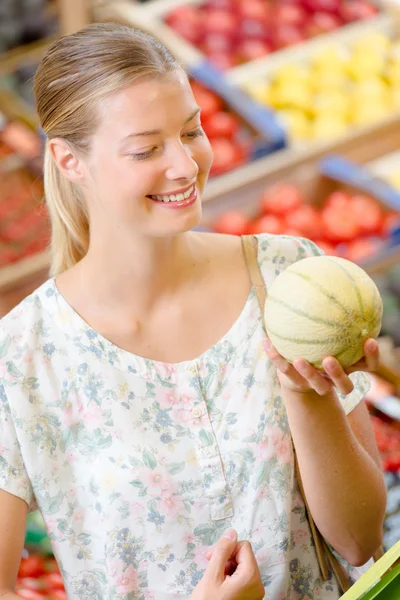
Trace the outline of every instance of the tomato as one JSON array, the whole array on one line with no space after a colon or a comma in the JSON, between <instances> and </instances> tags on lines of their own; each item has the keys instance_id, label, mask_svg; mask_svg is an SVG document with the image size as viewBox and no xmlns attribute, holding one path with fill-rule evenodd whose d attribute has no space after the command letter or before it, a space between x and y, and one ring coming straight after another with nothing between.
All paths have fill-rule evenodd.
<instances>
[{"instance_id":1,"label":"tomato","mask_svg":"<svg viewBox=\"0 0 400 600\"><path fill-rule=\"evenodd\" d=\"M18 590L18 596L19 596L26 599L27 600L41 600L46 597L46 595L36 591L22 588L23 589Z\"/></svg>"},{"instance_id":2,"label":"tomato","mask_svg":"<svg viewBox=\"0 0 400 600\"><path fill-rule=\"evenodd\" d=\"M313 239L320 239L322 236L323 225L320 212L317 208L311 205L304 204L295 210L287 214L286 219L287 225L301 231L303 236Z\"/></svg>"},{"instance_id":3,"label":"tomato","mask_svg":"<svg viewBox=\"0 0 400 600\"><path fill-rule=\"evenodd\" d=\"M348 208L340 208L329 206L322 209L323 230L324 236L329 241L335 243L348 242L353 240L359 236L361 232L361 229L356 217L350 212Z\"/></svg>"},{"instance_id":4,"label":"tomato","mask_svg":"<svg viewBox=\"0 0 400 600\"><path fill-rule=\"evenodd\" d=\"M283 230L284 235L286 235L296 237L303 237L303 233L299 230L293 227L289 227L284 224L284 232Z\"/></svg>"},{"instance_id":5,"label":"tomato","mask_svg":"<svg viewBox=\"0 0 400 600\"><path fill-rule=\"evenodd\" d=\"M377 201L365 195L359 194L354 196L353 196L350 202L350 210L358 222L361 232L366 235L376 234L380 232L384 223L384 213Z\"/></svg>"},{"instance_id":6,"label":"tomato","mask_svg":"<svg viewBox=\"0 0 400 600\"><path fill-rule=\"evenodd\" d=\"M359 262L372 256L380 250L382 246L382 241L376 238L359 238L350 243L348 248L347 255L348 260L355 262Z\"/></svg>"},{"instance_id":7,"label":"tomato","mask_svg":"<svg viewBox=\"0 0 400 600\"><path fill-rule=\"evenodd\" d=\"M18 574L20 578L31 577L37 577L43 574L45 569L45 560L42 556L32 554L26 558L22 558Z\"/></svg>"},{"instance_id":8,"label":"tomato","mask_svg":"<svg viewBox=\"0 0 400 600\"><path fill-rule=\"evenodd\" d=\"M216 68L223 71L230 69L238 65L240 61L236 54L230 52L222 52L214 53L209 55L209 60L212 65Z\"/></svg>"},{"instance_id":9,"label":"tomato","mask_svg":"<svg viewBox=\"0 0 400 600\"><path fill-rule=\"evenodd\" d=\"M248 218L240 212L236 211L231 211L223 214L218 218L214 221L213 226L214 231L218 233L230 234L235 235L246 235L249 231L250 223Z\"/></svg>"},{"instance_id":10,"label":"tomato","mask_svg":"<svg viewBox=\"0 0 400 600\"><path fill-rule=\"evenodd\" d=\"M203 16L202 12L198 7L192 6L180 6L166 17L166 21L169 25L179 35L180 35L196 46L200 40L202 32L202 22Z\"/></svg>"},{"instance_id":11,"label":"tomato","mask_svg":"<svg viewBox=\"0 0 400 600\"><path fill-rule=\"evenodd\" d=\"M263 233L276 234L280 234L284 233L284 225L281 219L276 216L272 215L264 215L251 224L250 229L250 233L257 234Z\"/></svg>"},{"instance_id":12,"label":"tomato","mask_svg":"<svg viewBox=\"0 0 400 600\"><path fill-rule=\"evenodd\" d=\"M222 110L223 103L220 97L211 91L205 88L200 84L192 80L191 85L194 96L196 100L201 109L202 118L205 119L216 112Z\"/></svg>"},{"instance_id":13,"label":"tomato","mask_svg":"<svg viewBox=\"0 0 400 600\"><path fill-rule=\"evenodd\" d=\"M294 185L282 183L278 183L266 189L261 198L260 205L262 212L278 215L283 215L293 211L300 207L304 202L303 198L299 190Z\"/></svg>"},{"instance_id":14,"label":"tomato","mask_svg":"<svg viewBox=\"0 0 400 600\"><path fill-rule=\"evenodd\" d=\"M46 584L43 578L44 577L22 577L19 582L21 587L22 588L42 592L47 589Z\"/></svg>"},{"instance_id":15,"label":"tomato","mask_svg":"<svg viewBox=\"0 0 400 600\"><path fill-rule=\"evenodd\" d=\"M210 140L214 156L211 171L211 175L221 174L231 170L239 166L245 162L246 155L243 149L238 144L226 138L218 137Z\"/></svg>"},{"instance_id":16,"label":"tomato","mask_svg":"<svg viewBox=\"0 0 400 600\"><path fill-rule=\"evenodd\" d=\"M327 198L324 203L324 207L330 207L339 209L348 208L350 202L352 197L350 193L343 190L337 190L330 194Z\"/></svg>"},{"instance_id":17,"label":"tomato","mask_svg":"<svg viewBox=\"0 0 400 600\"><path fill-rule=\"evenodd\" d=\"M64 590L64 586L63 579L60 573L56 572L52 572L45 575L44 578L45 581L48 589L55 590Z\"/></svg>"},{"instance_id":18,"label":"tomato","mask_svg":"<svg viewBox=\"0 0 400 600\"><path fill-rule=\"evenodd\" d=\"M234 114L224 111L219 111L205 119L202 126L206 134L209 138L222 137L232 138L236 135L240 128L240 123L238 119Z\"/></svg>"}]
</instances>

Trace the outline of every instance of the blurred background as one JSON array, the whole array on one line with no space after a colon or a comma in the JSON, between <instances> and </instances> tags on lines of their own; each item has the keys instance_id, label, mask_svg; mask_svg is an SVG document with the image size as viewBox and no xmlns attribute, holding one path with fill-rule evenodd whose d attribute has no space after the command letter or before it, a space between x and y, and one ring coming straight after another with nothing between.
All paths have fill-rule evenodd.
<instances>
[{"instance_id":1,"label":"blurred background","mask_svg":"<svg viewBox=\"0 0 400 600\"><path fill-rule=\"evenodd\" d=\"M327 254L345 257L360 264L375 279L384 301L384 320L380 341L383 363L372 384L368 405L382 459L389 494L385 530L385 548L391 547L400 537L400 152L400 0L147 0L0 0L0 317L48 278L49 225L43 200L42 167L43 136L36 117L32 88L33 73L47 48L57 36L74 31L93 21L115 21L143 29L162 39L187 69L196 99L202 109L202 124L213 146L214 162L205 198L202 229L233 234L270 232L304 236L316 242ZM18 586L20 596L27 598L67 598L39 513L30 514Z\"/></svg>"}]
</instances>

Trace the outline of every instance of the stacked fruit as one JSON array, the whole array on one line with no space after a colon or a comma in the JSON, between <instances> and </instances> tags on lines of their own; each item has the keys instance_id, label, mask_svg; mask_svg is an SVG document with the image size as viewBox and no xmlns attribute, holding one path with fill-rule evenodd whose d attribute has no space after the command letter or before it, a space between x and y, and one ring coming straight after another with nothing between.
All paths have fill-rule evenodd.
<instances>
[{"instance_id":1,"label":"stacked fruit","mask_svg":"<svg viewBox=\"0 0 400 600\"><path fill-rule=\"evenodd\" d=\"M16 591L19 596L28 600L42 600L46 598L49 600L67 600L67 596L64 587L62 578L57 564L54 558L47 558L38 554L28 554L30 555L22 559L18 575L16 587Z\"/></svg>"},{"instance_id":2,"label":"stacked fruit","mask_svg":"<svg viewBox=\"0 0 400 600\"><path fill-rule=\"evenodd\" d=\"M296 186L282 183L266 188L259 201L259 213L256 218L251 219L241 212L233 211L224 213L213 222L212 227L215 232L242 235L249 233L262 233L283 234L307 237L315 242L326 254L341 256L357 262L376 253L400 218L400 213L385 211L376 200L364 194L352 194L343 190L337 190L327 196L320 207L306 203L302 194Z\"/></svg>"},{"instance_id":3,"label":"stacked fruit","mask_svg":"<svg viewBox=\"0 0 400 600\"><path fill-rule=\"evenodd\" d=\"M223 69L230 68L247 61L259 58L282 48L296 44L314 36L334 30L350 22L366 19L375 15L377 11L376 5L367 0L207 0L201 5L183 5L170 12L166 18L166 23L176 32L202 51L214 65Z\"/></svg>"},{"instance_id":4,"label":"stacked fruit","mask_svg":"<svg viewBox=\"0 0 400 600\"><path fill-rule=\"evenodd\" d=\"M366 125L383 119L400 108L400 45L391 41L386 35L378 32L372 32L364 35L346 48L335 45L330 45L315 53L312 59L296 64L288 64L276 69L271 76L247 82L244 87L252 97L276 110L283 121L292 139L296 141L319 140L329 140L350 131L352 127Z\"/></svg>"},{"instance_id":5,"label":"stacked fruit","mask_svg":"<svg viewBox=\"0 0 400 600\"><path fill-rule=\"evenodd\" d=\"M394 421L377 415L371 415L372 424L374 429L375 436L380 454L381 454L382 466L385 471L396 472L400 471L400 423Z\"/></svg>"},{"instance_id":6,"label":"stacked fruit","mask_svg":"<svg viewBox=\"0 0 400 600\"><path fill-rule=\"evenodd\" d=\"M43 194L42 182L33 176L26 170L22 168L11 170L2 170L0 165L0 267L17 261L23 258L44 250L47 245L49 237L49 226L44 210L39 204Z\"/></svg>"},{"instance_id":7,"label":"stacked fruit","mask_svg":"<svg viewBox=\"0 0 400 600\"><path fill-rule=\"evenodd\" d=\"M231 111L219 96L196 81L191 82L193 92L197 102L201 109L201 116L202 126L210 141L213 150L214 158L211 171L211 175L218 175L233 169L246 162L249 158L249 153L251 149L252 135L248 128L244 126L238 116Z\"/></svg>"}]
</instances>

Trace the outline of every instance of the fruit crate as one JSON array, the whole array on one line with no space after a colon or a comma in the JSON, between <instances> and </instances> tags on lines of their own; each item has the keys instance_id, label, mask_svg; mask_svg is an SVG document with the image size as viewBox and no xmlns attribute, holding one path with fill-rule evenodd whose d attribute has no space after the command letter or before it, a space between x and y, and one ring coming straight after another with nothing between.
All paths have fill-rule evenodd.
<instances>
[{"instance_id":1,"label":"fruit crate","mask_svg":"<svg viewBox=\"0 0 400 600\"><path fill-rule=\"evenodd\" d=\"M203 217L203 227L212 229L223 214L241 212L245 218L242 224L238 221L235 225L237 233L244 233L248 226L247 219L253 220L260 216L262 199L267 189L276 184L286 183L295 187L305 200L307 208L303 217L307 222L308 230L302 232L295 215L291 215L290 228L270 230L271 233L300 233L319 242L326 240L324 232L318 234L310 227L313 222L321 223L315 214L327 197L337 190L347 193L368 193L368 188L341 183L321 174L321 157L330 153L331 147L325 151L300 154L294 150L287 150L249 166L245 174L232 173L225 176L218 182L210 182L204 204ZM400 133L400 117L375 127L371 127L356 138L350 137L342 141L334 147L335 153L360 165L364 165L396 150ZM382 245L380 250L366 260L362 260L361 264L370 272L375 272L399 261L400 251L398 246ZM380 213L387 222L398 220L392 217L396 205L388 206L375 198ZM336 217L332 209L332 218L340 222L340 215L345 214L343 221L347 226L348 217L341 207ZM271 200L264 199L264 209ZM397 201L400 196L392 191ZM382 198L380 192L376 194ZM290 204L286 197L285 202ZM277 202L283 202L281 198ZM271 213L277 212L272 209Z\"/></svg>"},{"instance_id":2,"label":"fruit crate","mask_svg":"<svg viewBox=\"0 0 400 600\"><path fill-rule=\"evenodd\" d=\"M270 56L269 60L227 73L227 79L265 106L277 112L278 117L288 133L289 143L302 149L326 141L332 143L348 134L357 135L364 127L400 112L400 45L397 41L395 23L391 16L383 13L374 19L337 32L336 36L325 36L317 38L294 49L289 49Z\"/></svg>"},{"instance_id":3,"label":"fruit crate","mask_svg":"<svg viewBox=\"0 0 400 600\"><path fill-rule=\"evenodd\" d=\"M335 36L340 30L355 27L357 18L374 21L379 15L382 3L371 0L301 0L297 2L285 3L275 0L153 0L144 4L120 0L103 7L104 13L118 13L134 26L147 27L168 46L185 63L210 61L215 66L230 73L243 70L252 65L267 62L269 58L280 53L286 46L299 45L322 34Z\"/></svg>"}]
</instances>

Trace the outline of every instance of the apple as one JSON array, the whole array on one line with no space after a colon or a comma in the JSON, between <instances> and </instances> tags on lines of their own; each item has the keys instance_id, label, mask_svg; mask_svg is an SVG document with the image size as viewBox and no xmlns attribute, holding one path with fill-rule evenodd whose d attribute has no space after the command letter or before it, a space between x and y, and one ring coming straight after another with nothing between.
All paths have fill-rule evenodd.
<instances>
[{"instance_id":1,"label":"apple","mask_svg":"<svg viewBox=\"0 0 400 600\"><path fill-rule=\"evenodd\" d=\"M250 233L255 234L266 233L279 235L284 233L284 225L283 221L276 216L272 215L264 215L253 222L250 226Z\"/></svg>"},{"instance_id":2,"label":"apple","mask_svg":"<svg viewBox=\"0 0 400 600\"><path fill-rule=\"evenodd\" d=\"M203 14L202 10L194 6L182 6L169 13L165 19L168 25L177 33L195 45L197 45L200 41L203 29Z\"/></svg>"},{"instance_id":3,"label":"apple","mask_svg":"<svg viewBox=\"0 0 400 600\"><path fill-rule=\"evenodd\" d=\"M237 8L239 15L240 19L248 19L260 22L262 24L267 24L274 18L275 8L268 3L264 0L242 0L237 4Z\"/></svg>"},{"instance_id":4,"label":"apple","mask_svg":"<svg viewBox=\"0 0 400 600\"><path fill-rule=\"evenodd\" d=\"M262 212L280 216L294 211L304 203L304 200L300 192L296 186L286 183L278 183L268 188L261 197L260 206Z\"/></svg>"},{"instance_id":5,"label":"apple","mask_svg":"<svg viewBox=\"0 0 400 600\"><path fill-rule=\"evenodd\" d=\"M237 35L238 39L247 40L257 39L262 40L269 40L271 33L270 27L266 25L259 21L252 19L247 19L247 18L240 21L237 31Z\"/></svg>"},{"instance_id":6,"label":"apple","mask_svg":"<svg viewBox=\"0 0 400 600\"><path fill-rule=\"evenodd\" d=\"M238 45L236 50L238 54L243 61L249 61L254 60L260 58L269 54L273 51L272 45L262 40L253 39L245 40Z\"/></svg>"},{"instance_id":7,"label":"apple","mask_svg":"<svg viewBox=\"0 0 400 600\"><path fill-rule=\"evenodd\" d=\"M365 0L345 0L340 7L339 14L346 23L363 20L370 18L377 14L378 8Z\"/></svg>"},{"instance_id":8,"label":"apple","mask_svg":"<svg viewBox=\"0 0 400 600\"><path fill-rule=\"evenodd\" d=\"M250 222L248 218L242 213L238 211L230 211L223 214L214 221L213 226L213 230L218 233L228 234L235 235L244 235L249 233L250 226Z\"/></svg>"},{"instance_id":9,"label":"apple","mask_svg":"<svg viewBox=\"0 0 400 600\"><path fill-rule=\"evenodd\" d=\"M307 10L308 10L312 13L321 12L319 11L327 12L335 14L338 14L341 6L342 0L304 0L303 4Z\"/></svg>"},{"instance_id":10,"label":"apple","mask_svg":"<svg viewBox=\"0 0 400 600\"><path fill-rule=\"evenodd\" d=\"M221 53L229 53L232 47L231 40L226 36L220 33L207 32L204 37L201 46L202 49L205 54L210 55Z\"/></svg>"},{"instance_id":11,"label":"apple","mask_svg":"<svg viewBox=\"0 0 400 600\"><path fill-rule=\"evenodd\" d=\"M307 19L307 14L305 10L301 6L294 4L279 4L275 7L274 14L274 22L279 25L286 25L298 27L302 27L305 23Z\"/></svg>"},{"instance_id":12,"label":"apple","mask_svg":"<svg viewBox=\"0 0 400 600\"><path fill-rule=\"evenodd\" d=\"M233 38L235 35L238 25L238 17L233 13L228 11L218 10L211 10L204 13L204 29L205 33L214 32Z\"/></svg>"},{"instance_id":13,"label":"apple","mask_svg":"<svg viewBox=\"0 0 400 600\"><path fill-rule=\"evenodd\" d=\"M235 0L207 0L207 1L203 6L207 11L207 9L216 10L221 10L225 11L234 10L235 6Z\"/></svg>"},{"instance_id":14,"label":"apple","mask_svg":"<svg viewBox=\"0 0 400 600\"><path fill-rule=\"evenodd\" d=\"M279 49L297 44L305 40L306 38L305 34L300 29L293 26L283 25L277 25L272 34L272 42L275 49Z\"/></svg>"},{"instance_id":15,"label":"apple","mask_svg":"<svg viewBox=\"0 0 400 600\"><path fill-rule=\"evenodd\" d=\"M234 114L224 111L218 111L204 120L202 125L207 137L212 138L221 137L234 138L240 128L240 123L238 119Z\"/></svg>"},{"instance_id":16,"label":"apple","mask_svg":"<svg viewBox=\"0 0 400 600\"><path fill-rule=\"evenodd\" d=\"M332 31L342 26L342 22L340 18L333 14L326 12L317 12L311 15L305 28L306 33L309 37L313 37L318 35Z\"/></svg>"}]
</instances>

